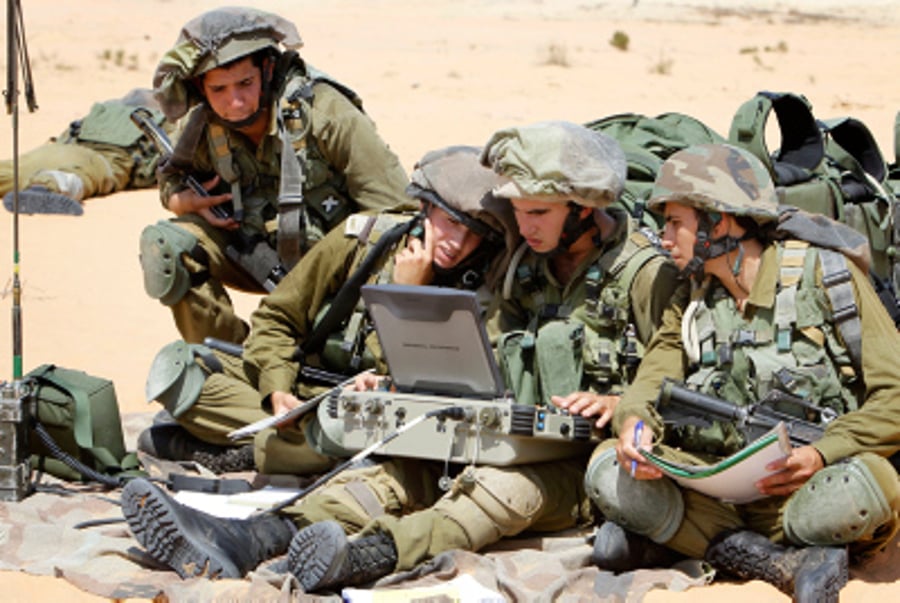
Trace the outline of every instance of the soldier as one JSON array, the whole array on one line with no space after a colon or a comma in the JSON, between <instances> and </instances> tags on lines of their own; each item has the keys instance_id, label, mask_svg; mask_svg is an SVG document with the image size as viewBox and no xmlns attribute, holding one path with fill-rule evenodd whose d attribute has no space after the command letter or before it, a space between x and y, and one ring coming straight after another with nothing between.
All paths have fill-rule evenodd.
<instances>
[{"instance_id":1,"label":"soldier","mask_svg":"<svg viewBox=\"0 0 900 603\"><path fill-rule=\"evenodd\" d=\"M499 468L487 466L447 468L443 462L396 458L343 473L293 507L284 510L301 529L289 545L288 565L306 592L368 582L399 569L407 569L444 551L454 549L477 550L504 537L527 530L554 531L590 521L590 506L582 488L583 458ZM625 177L624 156L612 139L572 124L541 124L531 128L505 130L494 135L483 153L483 161L511 181L497 190L518 197L512 202L545 202L567 208L561 197L573 201L582 222L619 196ZM559 252L562 267L580 266L560 278L583 297L590 293L580 278L586 268L578 258L590 264L606 253L621 249L627 234L627 220L616 228L613 223L597 224L592 221L568 231L574 237ZM165 508L168 522L185 513L158 489L145 481L126 487L125 509L137 531L152 532L139 507ZM601 425L616 397L607 395L606 383L596 381L586 369L578 383L579 392L565 399L570 407L583 405L582 415L599 417ZM226 548L201 548L200 538L214 518L200 524L192 512L191 534L184 538L197 541L190 559L195 565L225 566L248 561L246 554ZM667 264L644 258L642 269L656 276L637 280L643 286L661 287L665 293L643 292L661 301L673 292L675 271L666 269ZM550 249L561 240L562 221L546 215L547 233L556 231ZM538 240L526 226L542 219L529 216L528 220L517 219L531 246ZM455 477L447 493L437 487L441 477ZM571 301L563 291L563 282L555 279L562 304ZM586 331L598 325L577 314ZM662 308L662 303L641 303L643 308ZM524 173L534 173L536 182L525 180ZM271 531L271 519L259 529ZM347 532L360 534L348 541ZM568 395L572 390L549 392Z\"/></svg>"},{"instance_id":2,"label":"soldier","mask_svg":"<svg viewBox=\"0 0 900 603\"><path fill-rule=\"evenodd\" d=\"M163 128L172 130L171 123L165 120L150 90L134 89L121 98L94 104L87 116L75 121L57 137L21 156L19 163L19 209L23 214L50 213L80 215L84 212L80 202L90 197L106 195L122 190L155 187L159 153L153 144L131 121L130 114L137 107L145 107ZM5 160L0 163L0 190L6 209L13 212L13 160Z\"/></svg>"},{"instance_id":3,"label":"soldier","mask_svg":"<svg viewBox=\"0 0 900 603\"><path fill-rule=\"evenodd\" d=\"M141 433L137 448L156 457L175 460L196 460L217 472L254 468L264 473L307 474L328 469L334 461L307 446L305 432L314 416L312 412L298 425L266 430L255 436L256 462L249 441L233 444L227 437L228 432L275 413L279 414L328 389L316 376L322 370L341 380L375 366L381 359L375 333L359 302L359 287L364 283L431 284L479 291L487 306L490 296L488 288L503 261L504 237L503 214L491 215L480 204L498 178L478 163L479 148L459 146L428 152L416 166L407 193L421 204L421 214L388 212L355 215L315 246L262 302L251 318L252 328L240 359L211 351L204 346L177 341L164 347L155 359L148 378L148 398L162 403L178 422L155 425Z\"/></svg>"},{"instance_id":4,"label":"soldier","mask_svg":"<svg viewBox=\"0 0 900 603\"><path fill-rule=\"evenodd\" d=\"M896 533L899 503L897 475L887 458L900 448L900 378L895 363L900 351L898 335L864 272L842 252L785 235L784 215L779 219L775 189L765 167L747 151L722 144L691 147L672 155L661 168L648 206L665 216L664 244L693 284L692 300L681 319L668 314L631 385L614 412L613 429L618 438L602 443L594 453L585 478L587 491L602 513L620 527L620 546L639 567L641 555L656 542L682 554L707 560L713 567L742 578L766 580L799 601L835 601L848 576L848 551L860 559L881 547ZM642 458L638 448L653 449L670 460L694 464L719 461L740 446L733 424L718 423L702 428L692 424L665 430L653 404L663 378L686 379L690 386L738 405L748 405L775 388L805 398L840 415L829 424L820 440L793 449L788 457L769 466L773 473L755 485L764 499L740 505L731 505L679 486ZM635 444L635 432L639 420L647 426Z\"/></svg>"},{"instance_id":5,"label":"soldier","mask_svg":"<svg viewBox=\"0 0 900 603\"><path fill-rule=\"evenodd\" d=\"M255 9L230 7L211 10L185 24L174 47L163 56L153 77L156 94L168 119L180 121L173 157L161 170L160 192L163 205L178 217L147 227L141 235L141 261L147 293L171 308L183 340L198 344L208 337L241 343L250 328L234 311L225 286L260 294L270 289L313 244L355 211L409 206L404 190L408 180L396 156L378 136L358 97L350 90L304 62L295 51L303 44L294 25L279 16ZM185 183L187 175L202 183L207 197Z\"/></svg>"}]
</instances>

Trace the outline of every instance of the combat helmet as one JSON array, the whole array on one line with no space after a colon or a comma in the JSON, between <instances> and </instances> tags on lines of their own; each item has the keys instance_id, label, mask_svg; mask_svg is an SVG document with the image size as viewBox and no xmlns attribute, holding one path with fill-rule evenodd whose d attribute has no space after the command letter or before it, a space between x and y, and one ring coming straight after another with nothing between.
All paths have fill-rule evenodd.
<instances>
[{"instance_id":1,"label":"combat helmet","mask_svg":"<svg viewBox=\"0 0 900 603\"><path fill-rule=\"evenodd\" d=\"M713 240L711 233L723 214L748 217L760 226L776 223L779 217L777 196L774 185L765 166L751 152L726 144L706 144L688 147L673 154L662 164L647 206L652 211L661 213L666 203L672 202L690 206L700 211L693 256L683 270L684 274L699 280L704 277L704 262L736 250L740 251L733 270L737 271L743 258L743 249L738 238L728 234Z\"/></svg>"},{"instance_id":2,"label":"combat helmet","mask_svg":"<svg viewBox=\"0 0 900 603\"><path fill-rule=\"evenodd\" d=\"M460 282L474 285L486 279L490 281L502 266L505 256L499 252L508 247L506 239L513 237L516 231L514 219L508 206L496 203L491 192L500 182L499 176L480 162L481 149L473 146L457 145L428 152L414 167L406 192L411 197L440 208L484 239L478 249L451 272L464 274ZM435 267L436 274L442 271Z\"/></svg>"},{"instance_id":3,"label":"combat helmet","mask_svg":"<svg viewBox=\"0 0 900 603\"><path fill-rule=\"evenodd\" d=\"M618 200L624 188L627 175L627 167L625 155L618 143L607 135L574 123L562 121L546 121L527 126L502 129L493 134L482 153L482 162L502 176L502 182L493 190L496 197L524 199L567 204L570 208L558 245L552 254L564 250L595 226L593 215L582 217L582 208L603 209Z\"/></svg>"},{"instance_id":4,"label":"combat helmet","mask_svg":"<svg viewBox=\"0 0 900 603\"><path fill-rule=\"evenodd\" d=\"M297 29L292 23L277 15L259 9L240 7L225 7L208 11L191 20L183 27L173 48L164 54L155 71L153 81L156 96L169 120L174 121L183 116L191 106L201 100L199 93L191 83L192 79L212 69L267 49L279 54L283 49L299 49L303 44Z\"/></svg>"},{"instance_id":5,"label":"combat helmet","mask_svg":"<svg viewBox=\"0 0 900 603\"><path fill-rule=\"evenodd\" d=\"M662 212L665 203L674 202L690 206L704 212L723 213L739 216L748 216L759 224L764 224L778 219L778 201L774 185L765 166L751 152L726 144L706 144L688 147L673 154L661 165L647 207L656 212Z\"/></svg>"}]
</instances>

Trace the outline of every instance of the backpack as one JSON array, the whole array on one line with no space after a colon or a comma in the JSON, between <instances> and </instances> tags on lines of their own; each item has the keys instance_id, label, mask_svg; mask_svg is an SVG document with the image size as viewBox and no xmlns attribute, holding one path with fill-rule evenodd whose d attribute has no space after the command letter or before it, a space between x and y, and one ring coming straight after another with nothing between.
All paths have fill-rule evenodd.
<instances>
[{"instance_id":1,"label":"backpack","mask_svg":"<svg viewBox=\"0 0 900 603\"><path fill-rule=\"evenodd\" d=\"M900 281L895 248L900 239L895 218L898 208L898 199L888 181L888 169L876 142L865 124L851 116L817 121L807 98L799 94L762 91L739 107L731 123L728 142L749 150L763 162L772 176L781 204L794 206L815 214L822 214L850 226L867 238L871 252L870 278L896 323L900 318L896 298L900 290ZM772 112L776 117L781 137L779 149L770 152L766 142L766 125Z\"/></svg>"},{"instance_id":2,"label":"backpack","mask_svg":"<svg viewBox=\"0 0 900 603\"><path fill-rule=\"evenodd\" d=\"M117 399L112 381L76 370L45 364L29 372L23 379L30 384L31 397L34 401L34 424L30 427L29 446L32 468L68 480L94 480L111 485L117 482L118 477L140 474L140 464L135 453L126 451Z\"/></svg>"},{"instance_id":3,"label":"backpack","mask_svg":"<svg viewBox=\"0 0 900 603\"><path fill-rule=\"evenodd\" d=\"M627 177L624 190L618 203L624 207L639 224L656 229L662 226L661 221L657 216L645 211L646 202L650 196L656 176L663 162L676 151L696 144L719 143L726 142L725 138L695 118L681 113L667 112L654 117L631 113L616 114L586 123L587 128L603 133L615 139L620 145L625 154L627 163Z\"/></svg>"}]
</instances>

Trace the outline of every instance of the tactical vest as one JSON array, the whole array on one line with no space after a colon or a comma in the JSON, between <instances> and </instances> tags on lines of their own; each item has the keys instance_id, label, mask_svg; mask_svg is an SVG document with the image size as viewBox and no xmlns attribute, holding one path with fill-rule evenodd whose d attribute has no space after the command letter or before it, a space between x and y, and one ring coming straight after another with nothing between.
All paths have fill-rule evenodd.
<instances>
[{"instance_id":1,"label":"tactical vest","mask_svg":"<svg viewBox=\"0 0 900 603\"><path fill-rule=\"evenodd\" d=\"M79 143L101 148L97 150L102 153L102 146L110 146L129 151L133 160L133 166L128 185L133 188L143 188L156 185L156 170L159 159L159 152L153 144L131 121L130 116L135 107L116 100L100 103L95 103L88 114L82 119L72 122L68 130L59 137L58 141L62 143ZM161 125L164 121L164 115L159 111L147 108L156 123Z\"/></svg>"},{"instance_id":2,"label":"tactical vest","mask_svg":"<svg viewBox=\"0 0 900 603\"><path fill-rule=\"evenodd\" d=\"M278 150L283 157L279 168L268 174L258 173L258 162L231 139L237 135L213 120L207 120L207 140L210 155L216 167L216 171L231 187L235 211L241 213L242 229L248 237L267 234L266 222L275 218L279 211L279 200L289 197L290 203L298 212L296 223L299 248L294 250L293 257L281 257L288 268L317 241L351 214L356 206L348 193L343 173L334 171L322 155L312 133L310 110L314 100L314 85L321 83L329 84L362 111L362 101L353 91L321 72L300 63L290 67L278 96L276 119L279 133ZM291 152L297 161L288 161L287 152Z\"/></svg>"},{"instance_id":3,"label":"tactical vest","mask_svg":"<svg viewBox=\"0 0 900 603\"><path fill-rule=\"evenodd\" d=\"M542 271L545 261L532 254L522 263L513 262L509 269L516 279L511 295L528 315L529 321L526 329L507 332L500 336L497 346L500 367L507 384L520 404L551 405L551 395L567 395L575 391L593 391L606 394L621 393L633 376L645 352L631 315L630 291L635 276L648 261L661 253L642 232L633 232L602 254L587 270L579 283L571 283L568 297L562 300L559 290L545 281Z\"/></svg>"},{"instance_id":4,"label":"tactical vest","mask_svg":"<svg viewBox=\"0 0 900 603\"><path fill-rule=\"evenodd\" d=\"M693 388L743 406L760 399L773 389L781 390L842 414L856 409L863 393L859 371L860 337L858 314L845 258L840 252L811 246L804 241L789 240L776 243L779 271L774 308L755 308L752 318L747 319L737 307L734 298L719 284L698 289L684 314L683 327L686 353L694 368L686 380ZM744 443L735 427L727 423L715 423L709 427L687 426L676 428L672 444L691 451L724 456L738 451ZM823 287L816 284L816 267L821 267ZM800 416L797 408L779 408L783 412Z\"/></svg>"},{"instance_id":5,"label":"tactical vest","mask_svg":"<svg viewBox=\"0 0 900 603\"><path fill-rule=\"evenodd\" d=\"M343 330L329 334L319 357L323 369L348 376L376 366L376 355L373 350L377 343L374 337L372 324L366 313L363 301L359 299L343 323ZM358 239L359 244L348 274L353 274L359 267L384 234L396 225L415 218L408 214L384 212L374 217L357 214L350 217L345 225L345 236ZM381 256L382 260L366 281L372 284L382 284L392 282L393 258L395 251L405 245L405 238L402 238ZM313 328L315 330L329 310L334 299L334 296L325 303L316 316Z\"/></svg>"}]
</instances>

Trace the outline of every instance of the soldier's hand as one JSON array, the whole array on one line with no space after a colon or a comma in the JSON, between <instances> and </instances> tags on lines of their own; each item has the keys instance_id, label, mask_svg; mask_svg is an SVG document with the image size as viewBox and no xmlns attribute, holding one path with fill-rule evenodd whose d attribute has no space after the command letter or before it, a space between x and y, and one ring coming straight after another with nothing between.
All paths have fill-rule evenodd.
<instances>
[{"instance_id":1,"label":"soldier's hand","mask_svg":"<svg viewBox=\"0 0 900 603\"><path fill-rule=\"evenodd\" d=\"M595 426L599 429L605 427L611 418L614 410L620 398L618 395L601 395L590 392L575 392L566 396L552 396L551 401L556 407L567 410L571 415L579 415L587 418L596 417Z\"/></svg>"},{"instance_id":2,"label":"soldier's hand","mask_svg":"<svg viewBox=\"0 0 900 603\"><path fill-rule=\"evenodd\" d=\"M653 431L648 428L642 430L639 444L635 446L634 438L635 428L639 420L637 416L628 416L622 425L616 447L617 459L620 465L621 470L629 472L634 468L633 475L635 479L657 479L663 476L662 470L645 461L643 456L639 453L638 448L650 450L652 446Z\"/></svg>"},{"instance_id":3,"label":"soldier's hand","mask_svg":"<svg viewBox=\"0 0 900 603\"><path fill-rule=\"evenodd\" d=\"M824 467L824 462L818 451L812 446L807 445L793 449L790 455L783 459L771 462L766 469L777 472L758 481L755 486L763 494L781 496L788 495L800 488L812 475Z\"/></svg>"},{"instance_id":4,"label":"soldier's hand","mask_svg":"<svg viewBox=\"0 0 900 603\"><path fill-rule=\"evenodd\" d=\"M398 284L417 285L428 285L433 279L434 235L430 220L426 219L422 222L424 226L424 239L420 241L417 237L410 237L407 247L396 254L393 276L393 282Z\"/></svg>"},{"instance_id":5,"label":"soldier's hand","mask_svg":"<svg viewBox=\"0 0 900 603\"><path fill-rule=\"evenodd\" d=\"M371 372L365 372L355 376L352 388L355 391L373 391L381 388L385 377Z\"/></svg>"},{"instance_id":6,"label":"soldier's hand","mask_svg":"<svg viewBox=\"0 0 900 603\"><path fill-rule=\"evenodd\" d=\"M218 218L212 212L210 208L232 200L232 193L225 193L216 195L202 196L189 187L169 196L168 208L178 216L190 213L195 213L201 216L213 226L229 230L237 229L240 225L232 217L226 218ZM220 177L217 175L210 180L201 184L207 191L211 190L219 183Z\"/></svg>"},{"instance_id":7,"label":"soldier's hand","mask_svg":"<svg viewBox=\"0 0 900 603\"><path fill-rule=\"evenodd\" d=\"M291 393L280 391L274 391L270 396L273 414L276 416L287 412L300 405L302 401ZM278 424L278 427L288 426L291 422L291 419Z\"/></svg>"}]
</instances>

